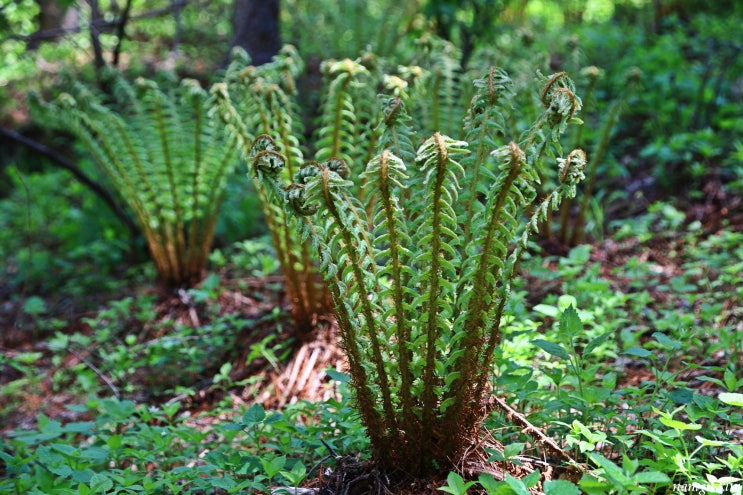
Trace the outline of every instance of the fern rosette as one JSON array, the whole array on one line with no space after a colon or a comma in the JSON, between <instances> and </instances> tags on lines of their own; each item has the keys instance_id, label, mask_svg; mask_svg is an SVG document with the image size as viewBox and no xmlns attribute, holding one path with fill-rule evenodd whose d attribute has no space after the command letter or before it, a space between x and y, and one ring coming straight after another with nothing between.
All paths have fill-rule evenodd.
<instances>
[{"instance_id":1,"label":"fern rosette","mask_svg":"<svg viewBox=\"0 0 743 495\"><path fill-rule=\"evenodd\" d=\"M585 154L577 149L564 158L553 156L560 182L554 190L540 199L538 193L543 161L559 150L558 137L579 107L564 74L548 80L550 101L543 114L520 140L500 145L510 104L510 81L504 72L493 68L475 83L475 93L461 133L470 141L455 140L437 132L423 141L414 133L401 97L382 97L377 151L355 183L343 175L347 169L345 160L329 157L321 163L311 162L294 176L295 183L287 185L266 174L261 175L267 190L277 191L277 202L300 217L300 228L317 250L331 292L359 408L372 443L374 457L381 468L419 475L452 468L476 436L488 409L495 350L501 338L501 325L517 264L531 234L563 198L573 196L586 164ZM354 192L362 184L361 201ZM422 142L415 151L411 145Z\"/></svg>"}]
</instances>

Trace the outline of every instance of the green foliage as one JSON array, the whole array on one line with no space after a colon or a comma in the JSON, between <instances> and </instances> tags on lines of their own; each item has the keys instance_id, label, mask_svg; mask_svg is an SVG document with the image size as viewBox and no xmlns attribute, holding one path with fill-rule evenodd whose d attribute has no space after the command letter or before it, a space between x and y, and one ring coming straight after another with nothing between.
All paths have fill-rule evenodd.
<instances>
[{"instance_id":1,"label":"green foliage","mask_svg":"<svg viewBox=\"0 0 743 495\"><path fill-rule=\"evenodd\" d=\"M0 64L0 86L6 86L9 80L17 77L24 72L31 70L28 64L19 63L26 45L18 39L10 40L5 39L11 32L20 35L30 35L36 27L34 21L39 11L38 3L32 0L22 0L24 1L4 3L0 9L0 42L2 42L2 64ZM7 103L4 97L0 101L3 106Z\"/></svg>"},{"instance_id":2,"label":"green foliage","mask_svg":"<svg viewBox=\"0 0 743 495\"><path fill-rule=\"evenodd\" d=\"M287 159L282 178L288 182L308 155L321 162L336 158L349 167L348 173L355 176L363 172L360 167L373 157L379 141L392 144L392 149L404 159L414 160L416 139L405 125L397 123L398 114L395 110L404 99L414 101L414 119L420 124L422 135L441 130L455 136L463 133L462 123L474 90L460 83L457 51L451 44L427 36L418 42L422 50L417 61L430 69L424 69L417 65L398 67L393 74L384 74L385 62L368 53L358 59L327 60L320 67L324 79L321 94L300 94L297 79L304 70L304 64L292 46L285 47L272 63L257 67L249 65L246 55L237 50L222 82L211 89L216 101L215 112L238 142L243 155L250 162L259 149L249 149L258 134L265 134L274 141L273 147ZM327 311L328 295L318 282L313 249L298 239L293 219L286 216L278 206L269 201L269 192L259 189L258 194L287 285L295 323L300 336L311 334L317 314ZM388 113L381 125L380 106L374 97L376 89L385 87L394 96L384 99L381 111ZM317 114L301 113L299 101L317 101ZM506 124L499 118L494 120L487 134L505 133ZM355 181L354 192L360 198L365 194L361 181ZM482 161L487 146L495 147L491 143L482 143L477 160ZM313 136L309 145L300 141L302 135ZM497 91L510 91L496 80ZM302 124L308 121L312 123L311 130L305 130Z\"/></svg>"},{"instance_id":3,"label":"green foliage","mask_svg":"<svg viewBox=\"0 0 743 495\"><path fill-rule=\"evenodd\" d=\"M82 358L75 368L58 371L54 378L55 388L79 388L90 391L102 391L107 388L122 396L131 397L143 393L158 396L177 387L188 387L198 382L203 375L216 372L222 364L232 358L242 329L253 327L255 322L241 317L237 314L223 314L217 297L222 290L217 275L210 275L202 284L181 294L181 303L190 306L199 317L198 325L158 317L155 298L150 296L129 297L110 302L92 317L83 319L82 323L90 327L92 331L65 333L58 331L49 341L49 349L54 352L53 361L59 365L70 354Z\"/></svg>"},{"instance_id":4,"label":"green foliage","mask_svg":"<svg viewBox=\"0 0 743 495\"><path fill-rule=\"evenodd\" d=\"M226 140L207 114L209 108L208 95L195 81L186 80L177 89L163 90L153 81L139 79L133 85L117 74L112 74L111 85L118 108L105 104L100 96L81 86L75 88L76 95L62 94L55 103L47 104L32 95L30 101L39 121L47 125L73 132L86 146L100 168L105 171L112 184L133 211L145 236L162 284L167 287L191 286L203 278L227 178L235 166L235 142Z\"/></svg>"},{"instance_id":5,"label":"green foliage","mask_svg":"<svg viewBox=\"0 0 743 495\"><path fill-rule=\"evenodd\" d=\"M181 403L175 402L156 407L137 404L131 401L91 397L85 404L68 406L70 414L90 414L95 418L90 421L75 421L64 424L40 414L37 428L15 432L0 442L0 456L7 476L0 478L0 492L54 495L75 494L137 494L168 493L179 494L266 493L277 486L296 486L313 473L309 470L325 457L326 445L339 452L365 449L363 433L345 401L330 401L315 405L304 403L288 406L284 412L267 412L259 405L254 405L236 414L230 413L229 418L205 430L198 424L203 420L180 413ZM336 438L336 428L344 429L344 438ZM308 416L318 418L310 422L299 420Z\"/></svg>"},{"instance_id":6,"label":"green foliage","mask_svg":"<svg viewBox=\"0 0 743 495\"><path fill-rule=\"evenodd\" d=\"M237 59L224 78L234 113L221 114L249 164L284 165L283 187L273 181L273 168L256 171L265 186L234 200L222 229L260 224L244 220L244 212L263 208L281 264L306 278L310 291L322 292L318 272L336 276L331 284L355 369L351 377L329 369L331 379L354 385L374 449L349 403L290 406L279 414L255 405L202 431L203 422L161 406L95 399L68 412L92 415L91 423L58 423L41 416L38 428L6 435L0 444L1 493L222 493L299 486L318 472L312 468L328 453L320 438L338 452L380 452L380 444L417 460L425 438L432 457L442 455L450 430L473 437L479 422L454 421L479 411L477 380L494 375L501 394L593 471L576 486L562 479L542 484L546 494L652 493L711 489L734 490L743 466L743 453L735 433L741 429L741 320L743 241L736 224L741 172L738 37L740 7L727 2L713 4L726 17L668 17L652 27L650 1L490 2L429 2L445 8L452 30L488 19L471 16L475 5L503 5L497 28L475 33L482 42L462 70L464 32L451 36L458 48L428 36L409 44L405 33L425 29L418 2L283 2L284 26L304 52L338 57L321 65L309 54L307 70L290 50L262 69ZM0 354L2 416L15 421L16 402L50 388L39 368L64 366L72 352L86 360L56 374L50 385L59 396L107 389L103 376L128 397L142 397L141 382L160 398L170 386L187 395L192 381L211 378L214 390L231 388L234 364L224 359L238 332L253 322L218 314L213 280L183 294L207 317L198 328L157 320L152 299L135 297L111 303L86 321L92 331L63 330L58 308L102 288L120 287L121 243L115 224L90 214L98 209L79 186L61 173L38 175L8 169L10 197L1 204L0 258L7 259L0 293L11 295L0 316L16 315L15 330L60 331L46 347ZM551 141L548 129L529 133L542 111L531 85L533 69L564 66L574 74L588 64L600 64L607 76L594 80L591 70L577 84L590 110L566 142L592 149L587 191L560 220L600 234L603 219L647 209L646 214L610 223L606 244L581 245L579 234L564 239L577 245L563 258L529 255L518 210L543 215L538 203L561 182L559 170L540 170L541 182L512 203L497 194L507 186L509 160L533 166L530 157L561 156L558 147L527 146L528 140ZM176 23L183 21L177 66L191 73L222 59L220 42L228 38L230 1L183 7L179 22L171 15L130 23L125 46L134 73L174 61ZM23 0L0 8L4 66L0 70L3 108L22 109L13 80L24 77L44 85L36 67L59 67L74 54L77 65L90 49L86 30L22 55L22 36L34 32L36 5ZM267 273L277 264L270 249L251 239L213 252L209 259L225 275ZM702 200L702 183L720 180L722 195L705 198L706 207L724 203L719 225L696 221L681 201L645 202L643 192L687 193ZM448 474L443 492L526 493L536 480ZM490 460L516 462L538 450L508 418L496 411L482 420L507 446ZM246 354L279 367L289 344L269 335ZM446 180L437 186L439 154L427 139L436 132L447 136ZM633 65L645 74L638 90L629 95L624 77ZM507 67L513 82L498 70L470 85L485 63ZM610 24L579 26L580 20L605 19L609 3L617 15ZM282 205L312 216L313 226L284 213ZM64 298L19 297L21 287L44 296L58 291ZM542 20L513 27L502 22L534 15ZM157 374L177 369L178 383L165 384ZM570 35L548 32L561 19L572 28ZM363 55L367 41L375 54L396 53L394 60ZM307 329L320 309L314 301L307 306ZM102 33L105 52L117 43L113 34ZM700 3L661 2L673 10ZM489 242L489 217L501 209ZM290 297L298 307L312 300L302 295ZM437 466L444 476L454 467L446 460ZM376 108L373 93L387 91ZM466 111L477 90L476 111ZM484 350L466 354L474 341ZM577 92L562 78L558 85Z\"/></svg>"},{"instance_id":7,"label":"green foliage","mask_svg":"<svg viewBox=\"0 0 743 495\"><path fill-rule=\"evenodd\" d=\"M580 487L588 494L601 493L615 493L620 494L647 493L649 484L658 484L662 486L670 484L671 480L664 472L648 471L636 472L640 464L625 456L621 467L599 453L590 453L589 457L593 463L599 466L598 479L591 476L585 476L580 483Z\"/></svg>"},{"instance_id":8,"label":"green foliage","mask_svg":"<svg viewBox=\"0 0 743 495\"><path fill-rule=\"evenodd\" d=\"M407 49L405 38L420 8L421 0L396 1L392 0L379 0L371 2L362 0L348 0L341 3L330 1L318 1L310 4L297 0L283 0L282 5L282 15L283 39L299 48L304 56L320 59L355 57L366 50L382 56L389 56Z\"/></svg>"},{"instance_id":9,"label":"green foliage","mask_svg":"<svg viewBox=\"0 0 743 495\"><path fill-rule=\"evenodd\" d=\"M506 473L504 481L496 481L492 475L488 473L481 473L476 481L471 481L465 482L463 478L458 473L452 472L447 476L447 484L438 488L438 490L455 495L465 495L471 487L478 485L489 495L526 495L532 492L528 490L535 488L539 480L539 472L535 471L521 479L516 478ZM551 486L549 482L545 483L545 493L575 494L579 493L578 488L570 482L566 481L561 481L556 485L552 486L553 489L565 490L558 492L551 492L547 488Z\"/></svg>"},{"instance_id":10,"label":"green foliage","mask_svg":"<svg viewBox=\"0 0 743 495\"><path fill-rule=\"evenodd\" d=\"M572 196L586 166L585 155L579 149L559 161L560 186L536 204L524 226L520 215L537 200L535 186L538 180L543 156L555 157L560 151L558 138L581 105L564 72L546 78L541 97L545 111L518 143L497 147L495 141L508 82L503 72L493 69L479 82L463 133L479 137L469 144L436 133L421 144L415 155L416 167L411 167L389 149L380 149L363 172L365 205L346 191L354 184L344 178L345 162L334 157L324 163L310 162L296 173L292 186L281 186L281 169L287 160L268 137L259 137L253 145L253 170L274 199L299 218L301 230L317 247L333 299L361 415L367 427L376 459L384 466L419 475L433 470L434 462L442 468L462 453L469 439L478 432L489 383L493 353L501 339L500 326L516 265L538 223L566 197ZM386 107L396 115L385 115L382 143L396 142L394 138L384 140L384 133L396 133L405 123L400 105ZM469 194L483 194L483 200L470 201L470 212L457 213L458 203ZM477 157L466 169L456 159L474 151ZM470 191L459 186L477 181ZM477 152L480 145L488 151Z\"/></svg>"},{"instance_id":11,"label":"green foliage","mask_svg":"<svg viewBox=\"0 0 743 495\"><path fill-rule=\"evenodd\" d=\"M475 484L474 480L466 483L458 473L450 472L447 478L447 485L437 488L441 491L455 495L466 495L469 488Z\"/></svg>"},{"instance_id":12,"label":"green foliage","mask_svg":"<svg viewBox=\"0 0 743 495\"><path fill-rule=\"evenodd\" d=\"M644 75L639 91L629 100L612 140L607 157L637 156L640 146L639 159L625 166L624 178L649 177L653 184L669 194L676 195L683 190L695 195L706 181L715 176L724 182L735 182L735 160L731 160L741 121L732 117L740 98L735 75L741 72L740 43L734 33L740 22L740 13L727 9L724 17L700 13L685 22L670 17L659 34L653 34L639 26L625 25L614 31L602 24L599 36L595 27L586 26L583 37L589 42L581 44L586 57L606 68L608 77L604 86L619 83L632 67L638 67ZM598 89L619 96L618 92L607 87ZM603 60L617 60L610 67Z\"/></svg>"},{"instance_id":13,"label":"green foliage","mask_svg":"<svg viewBox=\"0 0 743 495\"><path fill-rule=\"evenodd\" d=\"M69 295L81 295L86 292L105 292L121 284L113 275L128 246L121 239L126 237L126 233L104 205L95 197L86 193L85 188L62 171L39 173L23 173L13 165L6 170L8 185L13 188L8 197L0 199L0 222L4 227L0 232L0 257L6 261L0 271L0 279L16 294L21 294L23 287L29 293L46 296L59 291ZM94 266L88 263L92 256L97 260Z\"/></svg>"},{"instance_id":14,"label":"green foliage","mask_svg":"<svg viewBox=\"0 0 743 495\"><path fill-rule=\"evenodd\" d=\"M476 46L488 39L499 18L510 2L503 0L428 0L423 11L432 21L437 35L444 39L456 42L462 49L461 65L465 67Z\"/></svg>"},{"instance_id":15,"label":"green foliage","mask_svg":"<svg viewBox=\"0 0 743 495\"><path fill-rule=\"evenodd\" d=\"M713 478L735 471L740 455L734 428L720 426L741 423L740 409L727 394L740 389L740 371L732 352L739 352L741 335L735 301L739 300L740 250L735 242L738 236L727 233L708 236L691 224L686 231L680 225L667 230L675 243L665 266L645 258L662 236L654 233L637 232L651 244L646 249L634 250L644 262L632 258L607 277L604 262L595 260L595 246L577 246L564 258L538 258L523 261L522 269L532 277L556 283L542 302L528 312L518 300L526 294L517 279L514 290L514 319L504 325L503 357L497 382L529 415L530 420L546 428L572 450L574 458L589 460L589 453L598 452L618 466L625 477L615 476L615 480L662 473L677 483L713 485ZM580 487L591 493L613 493L617 485L603 476L603 466L591 461L597 468L593 481L586 476ZM676 217L669 205L657 205L647 225L667 229L662 223ZM698 391L700 381L710 381L722 391L717 397L708 397ZM664 490L668 483L648 480L642 485L650 492ZM683 267L684 275L674 276L663 273L671 262ZM703 364L715 352L726 365ZM489 424L490 428L509 428L507 417ZM623 456L639 466L623 464ZM538 340L532 337L536 330L541 334ZM725 266L736 272L733 279ZM699 269L709 262L710 269Z\"/></svg>"}]
</instances>

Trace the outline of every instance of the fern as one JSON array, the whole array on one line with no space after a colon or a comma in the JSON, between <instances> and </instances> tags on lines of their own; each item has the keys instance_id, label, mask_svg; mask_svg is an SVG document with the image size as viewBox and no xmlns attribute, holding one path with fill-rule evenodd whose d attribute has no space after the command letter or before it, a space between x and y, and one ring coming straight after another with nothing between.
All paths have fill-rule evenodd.
<instances>
[{"instance_id":1,"label":"fern","mask_svg":"<svg viewBox=\"0 0 743 495\"><path fill-rule=\"evenodd\" d=\"M272 62L258 67L250 66L244 50L236 50L224 78L225 82L213 85L212 92L215 98L214 112L224 124L228 134L238 142L242 156L250 163L258 154L265 167L254 168L256 174L283 174L286 180L299 170L305 154L297 137L303 134L302 120L295 102L296 90L295 80L303 69L303 63L293 47L287 45ZM296 334L302 339L309 338L314 332L318 316L329 311L329 297L315 266L311 246L299 239L294 222L269 196L278 195L278 191L258 189L258 196L286 283L286 292L291 304L291 312ZM281 155L281 169L273 170L269 165Z\"/></svg>"},{"instance_id":2,"label":"fern","mask_svg":"<svg viewBox=\"0 0 743 495\"><path fill-rule=\"evenodd\" d=\"M194 81L186 80L178 87L166 92L153 81L138 79L133 85L116 73L110 73L116 106L103 104L101 97L84 87L76 85L74 94L62 94L55 103L45 103L35 96L30 99L31 106L38 120L52 127L73 132L84 144L122 197L133 211L146 238L162 284L169 288L194 285L203 277L227 178L236 165L235 142L225 139L208 114L211 107L208 94Z\"/></svg>"},{"instance_id":3,"label":"fern","mask_svg":"<svg viewBox=\"0 0 743 495\"><path fill-rule=\"evenodd\" d=\"M380 122L378 132L379 133L378 144L378 148L389 150L405 162L410 163L415 160L416 150L413 141L415 139L411 125L412 120L405 110L405 104L402 98L398 96L392 97L380 97L379 102L382 112L382 119Z\"/></svg>"},{"instance_id":4,"label":"fern","mask_svg":"<svg viewBox=\"0 0 743 495\"><path fill-rule=\"evenodd\" d=\"M333 299L359 407L373 445L373 454L382 467L421 476L438 468L447 471L463 453L484 419L495 348L501 339L500 326L519 260L537 226L566 198L573 197L586 165L585 153L576 149L561 159L559 137L581 106L565 73L544 78L543 113L518 141L502 144L511 95L509 79L503 71L492 69L474 84L475 95L460 131L470 143L434 133L413 152L411 144L419 139L410 127L401 90L393 97L382 97L377 153L356 182L364 182L363 202L353 192L357 186L336 172L349 168L336 158L306 164L288 185L273 174L261 173L263 154L256 154L252 165L267 190L290 213L300 219L299 230L316 245ZM557 165L558 186L541 198L537 192L546 159Z\"/></svg>"},{"instance_id":5,"label":"fern","mask_svg":"<svg viewBox=\"0 0 743 495\"><path fill-rule=\"evenodd\" d=\"M214 113L223 121L227 131L238 143L243 157L251 163L257 153L250 148L256 140L269 150L283 156L283 180L288 181L298 172L307 155L313 155L316 160L346 168L346 163L365 163L372 156L379 133L376 125L378 111L373 91L368 88L382 77L375 68L375 59L370 55L357 60L326 61L322 66L326 85L315 122L313 147L302 146L298 137L305 134L302 115L297 104L298 95L295 80L303 69L303 64L294 48L286 46L272 63L256 67L251 66L244 52L237 50L222 82L211 88L215 99ZM293 319L299 336L303 338L312 334L318 315L329 311L327 292L321 283L311 246L299 238L294 220L268 197L276 191L259 189L258 194L286 282L287 294L291 301ZM296 189L290 192L292 203L300 193ZM267 159L274 155L266 154L260 159Z\"/></svg>"}]
</instances>

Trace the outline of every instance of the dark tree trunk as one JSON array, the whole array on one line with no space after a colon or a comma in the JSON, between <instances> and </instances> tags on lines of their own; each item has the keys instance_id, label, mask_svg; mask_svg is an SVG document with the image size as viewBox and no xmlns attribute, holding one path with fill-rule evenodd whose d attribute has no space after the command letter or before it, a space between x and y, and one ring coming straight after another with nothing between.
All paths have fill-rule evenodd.
<instances>
[{"instance_id":1,"label":"dark tree trunk","mask_svg":"<svg viewBox=\"0 0 743 495\"><path fill-rule=\"evenodd\" d=\"M254 65L259 65L269 62L273 56L277 54L281 45L279 29L279 0L234 0L233 28L234 32L232 47L239 46L245 49L250 56Z\"/></svg>"},{"instance_id":2,"label":"dark tree trunk","mask_svg":"<svg viewBox=\"0 0 743 495\"><path fill-rule=\"evenodd\" d=\"M106 62L103 56L103 49L100 40L100 36L99 25L103 17L97 0L89 0L88 2L90 7L91 15L90 33L91 43L93 48L96 71L100 74L100 70L106 66Z\"/></svg>"}]
</instances>

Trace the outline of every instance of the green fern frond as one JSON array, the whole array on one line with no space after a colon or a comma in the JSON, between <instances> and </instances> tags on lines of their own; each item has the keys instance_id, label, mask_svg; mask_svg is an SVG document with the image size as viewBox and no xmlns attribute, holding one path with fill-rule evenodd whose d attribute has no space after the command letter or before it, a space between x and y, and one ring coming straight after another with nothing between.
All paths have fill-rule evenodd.
<instances>
[{"instance_id":1,"label":"green fern frond","mask_svg":"<svg viewBox=\"0 0 743 495\"><path fill-rule=\"evenodd\" d=\"M413 163L415 159L416 149L414 142L414 134L411 124L412 120L407 111L403 99L398 96L389 97L385 96L379 96L379 103L382 113L378 131L379 135L377 146L377 152L379 153L384 150L389 150L403 161L403 163Z\"/></svg>"},{"instance_id":2,"label":"green fern frond","mask_svg":"<svg viewBox=\"0 0 743 495\"><path fill-rule=\"evenodd\" d=\"M490 198L490 193L481 186L492 182L496 178L486 165L490 151L500 146L498 140L506 134L505 112L510 111L509 101L513 94L511 80L502 69L491 67L486 76L474 81L476 92L470 105L464 125L466 140L475 151L463 160L466 173L465 181L470 186L462 193L465 206L462 211L461 221L465 228L464 245L469 244L474 224L470 221L481 206L478 196L483 194Z\"/></svg>"},{"instance_id":3,"label":"green fern frond","mask_svg":"<svg viewBox=\"0 0 743 495\"><path fill-rule=\"evenodd\" d=\"M467 105L472 94L469 86L461 83L461 69L460 65L461 55L454 45L444 40L430 36L426 36L418 41L423 56L419 65L426 67L421 91L417 93L414 99L421 114L420 121L426 123L426 127L421 129L426 135L437 132L463 139L462 128L462 123L466 113Z\"/></svg>"},{"instance_id":4,"label":"green fern frond","mask_svg":"<svg viewBox=\"0 0 743 495\"><path fill-rule=\"evenodd\" d=\"M363 95L371 93L365 88L370 72L358 61L346 59L337 61L324 62L323 71L329 82L318 120L315 141L316 145L315 156L319 162L334 157L340 158L349 164L365 163L369 147L365 130L363 116L358 110L362 107Z\"/></svg>"},{"instance_id":5,"label":"green fern frond","mask_svg":"<svg viewBox=\"0 0 743 495\"><path fill-rule=\"evenodd\" d=\"M303 189L305 202L323 205L319 210L326 239L317 243L325 252L324 260L343 267L342 271L333 270L336 279L330 281L333 293L346 294L352 296L344 303L343 308L348 307L347 316L349 326L341 329L344 339L344 343L355 348L350 352L358 357L359 363L369 362L373 365L376 384L374 388L381 396L381 408L387 421L393 429L396 422L386 364L389 360L382 349L387 344L385 324L376 318L380 311L379 290L372 245L366 231L369 222L365 211L344 191L354 183L344 179L325 165L312 167L316 175L305 174ZM365 347L356 347L365 342L372 354L364 360Z\"/></svg>"},{"instance_id":6,"label":"green fern frond","mask_svg":"<svg viewBox=\"0 0 743 495\"><path fill-rule=\"evenodd\" d=\"M422 288L421 294L412 305L421 309L418 322L425 336L425 365L422 378L423 390L421 397L423 418L423 453L428 450L433 427L432 419L438 407L435 389L436 364L446 345L440 337L449 333L450 319L453 315L453 305L457 272L454 262L458 259L456 248L459 242L457 216L453 208L458 194L459 178L465 174L460 164L453 159L454 155L468 152L465 142L453 140L436 133L419 147L417 154L425 178L427 203L426 207L427 215L421 217L417 230L421 234L413 239L416 244L431 247L412 260L421 266L420 278L416 281Z\"/></svg>"},{"instance_id":7,"label":"green fern frond","mask_svg":"<svg viewBox=\"0 0 743 495\"><path fill-rule=\"evenodd\" d=\"M412 320L418 316L418 312L408 303L415 296L410 282L415 275L406 262L412 258L412 253L407 246L411 246L411 239L407 231L407 223L398 199L406 187L405 183L408 178L403 160L386 150L370 161L362 178L367 181L366 187L379 192L372 220L374 240L372 245L376 247L375 263L383 267L377 274L377 279L380 280L380 299L393 301L392 306L381 320L389 324L389 336L396 344L396 352L392 354L397 356L399 361L399 386L403 421L402 430L410 432L415 430L415 426L412 422L414 402L412 391L413 373L411 367L411 358L412 350L409 346L412 333ZM389 277L388 283L381 282Z\"/></svg>"}]
</instances>

